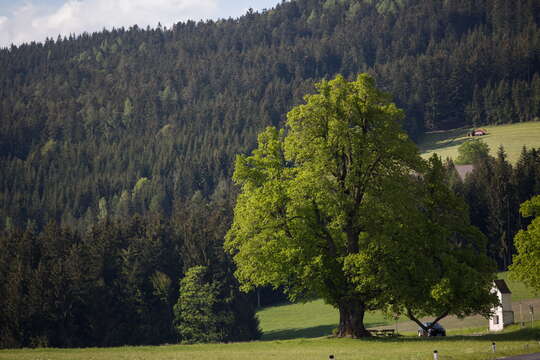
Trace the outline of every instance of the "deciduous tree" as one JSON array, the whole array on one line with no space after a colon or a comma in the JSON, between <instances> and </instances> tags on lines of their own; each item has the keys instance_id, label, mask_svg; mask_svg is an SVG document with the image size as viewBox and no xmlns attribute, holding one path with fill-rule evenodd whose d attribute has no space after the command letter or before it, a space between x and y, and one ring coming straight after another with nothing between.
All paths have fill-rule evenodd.
<instances>
[{"instance_id":1,"label":"deciduous tree","mask_svg":"<svg viewBox=\"0 0 540 360\"><path fill-rule=\"evenodd\" d=\"M226 246L233 254L238 267L237 274L245 289L270 284L284 287L292 299L303 299L318 295L339 310L340 316L338 335L355 337L368 336L363 321L365 311L379 306L377 301L381 294L381 287L368 276L359 280L364 284L360 289L343 267L348 260L357 261L358 257L375 255L370 249L376 243L377 236L367 231L379 211L383 211L401 199L402 186L411 181L411 173L422 168L422 162L414 145L400 129L399 122L404 114L390 100L389 96L376 88L373 78L363 73L355 82L348 82L341 76L317 84L318 94L305 96L306 104L295 107L288 115L287 131L270 128L260 134L258 147L251 156L238 156L233 179L243 187L236 204L234 222L227 235Z\"/></svg>"}]
</instances>

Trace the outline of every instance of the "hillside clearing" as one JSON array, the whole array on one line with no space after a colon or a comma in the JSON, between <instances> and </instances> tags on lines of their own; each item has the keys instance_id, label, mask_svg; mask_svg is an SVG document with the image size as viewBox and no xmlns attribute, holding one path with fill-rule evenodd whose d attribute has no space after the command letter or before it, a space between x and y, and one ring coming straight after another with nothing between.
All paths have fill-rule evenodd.
<instances>
[{"instance_id":1,"label":"hillside clearing","mask_svg":"<svg viewBox=\"0 0 540 360\"><path fill-rule=\"evenodd\" d=\"M448 157L455 159L457 156L457 150L461 144L472 139L480 139L488 144L490 148L490 155L495 156L500 145L503 145L508 156L508 160L512 163L516 163L524 145L529 148L540 148L540 122L528 122L515 124L483 127L488 130L488 134L484 136L471 138L466 135L471 128L464 128L426 133L418 145L423 157L427 158L435 152L444 159Z\"/></svg>"}]
</instances>

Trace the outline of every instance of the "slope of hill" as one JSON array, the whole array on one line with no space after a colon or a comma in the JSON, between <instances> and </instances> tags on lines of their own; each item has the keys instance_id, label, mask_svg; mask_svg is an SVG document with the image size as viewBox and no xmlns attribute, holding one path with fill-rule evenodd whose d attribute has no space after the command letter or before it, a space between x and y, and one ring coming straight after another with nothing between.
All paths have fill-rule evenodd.
<instances>
[{"instance_id":1,"label":"slope of hill","mask_svg":"<svg viewBox=\"0 0 540 360\"><path fill-rule=\"evenodd\" d=\"M524 146L528 148L540 148L540 122L528 122L524 123L484 127L489 131L487 135L474 138L480 139L489 145L491 155L495 155L499 147L503 146L508 156L510 162L515 164L518 160ZM435 152L444 159L449 158L456 159L458 154L457 150L461 144L472 139L466 135L471 131L469 127L445 131L429 132L425 134L419 144L422 156L426 158Z\"/></svg>"},{"instance_id":2,"label":"slope of hill","mask_svg":"<svg viewBox=\"0 0 540 360\"><path fill-rule=\"evenodd\" d=\"M198 190L207 195L230 177L234 155L254 147L256 134L267 125L280 124L291 106L298 103L318 79L332 77L339 72L350 78L365 70L374 74L380 85L390 92L407 114L404 127L414 139L427 130L455 128L482 121L489 123L528 121L540 115L540 3L526 0L464 1L379 0L293 0L262 13L250 12L240 18L216 21L179 23L170 28L122 28L0 50L0 217L10 224L23 226L31 219L39 229L51 219L84 229L105 213L120 218L137 213L156 212L170 216L173 209Z\"/></svg>"}]
</instances>

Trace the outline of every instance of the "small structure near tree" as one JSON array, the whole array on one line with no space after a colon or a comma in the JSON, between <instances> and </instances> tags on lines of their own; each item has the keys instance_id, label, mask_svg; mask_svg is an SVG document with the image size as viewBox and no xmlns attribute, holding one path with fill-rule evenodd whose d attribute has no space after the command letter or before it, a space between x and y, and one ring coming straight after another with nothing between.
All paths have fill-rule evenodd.
<instances>
[{"instance_id":1,"label":"small structure near tree","mask_svg":"<svg viewBox=\"0 0 540 360\"><path fill-rule=\"evenodd\" d=\"M489 331L499 331L503 330L505 326L509 325L514 323L514 313L512 309L511 296L511 292L504 280L495 280L492 292L496 293L499 299L500 305L492 309L493 313L489 320Z\"/></svg>"}]
</instances>

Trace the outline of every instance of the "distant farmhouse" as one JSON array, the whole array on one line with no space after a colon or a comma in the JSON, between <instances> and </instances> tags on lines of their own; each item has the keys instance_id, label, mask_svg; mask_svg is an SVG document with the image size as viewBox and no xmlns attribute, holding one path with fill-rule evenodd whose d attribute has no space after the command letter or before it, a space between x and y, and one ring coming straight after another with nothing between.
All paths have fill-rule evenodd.
<instances>
[{"instance_id":1,"label":"distant farmhouse","mask_svg":"<svg viewBox=\"0 0 540 360\"><path fill-rule=\"evenodd\" d=\"M514 323L514 313L512 309L511 296L511 292L504 280L495 280L493 285L492 292L496 293L500 303L500 305L492 309L493 313L492 317L489 320L489 331L499 331L503 330L505 326L509 325Z\"/></svg>"},{"instance_id":2,"label":"distant farmhouse","mask_svg":"<svg viewBox=\"0 0 540 360\"><path fill-rule=\"evenodd\" d=\"M469 136L483 136L488 134L488 131L484 128L477 128L479 129L474 129L469 132L468 135Z\"/></svg>"}]
</instances>

